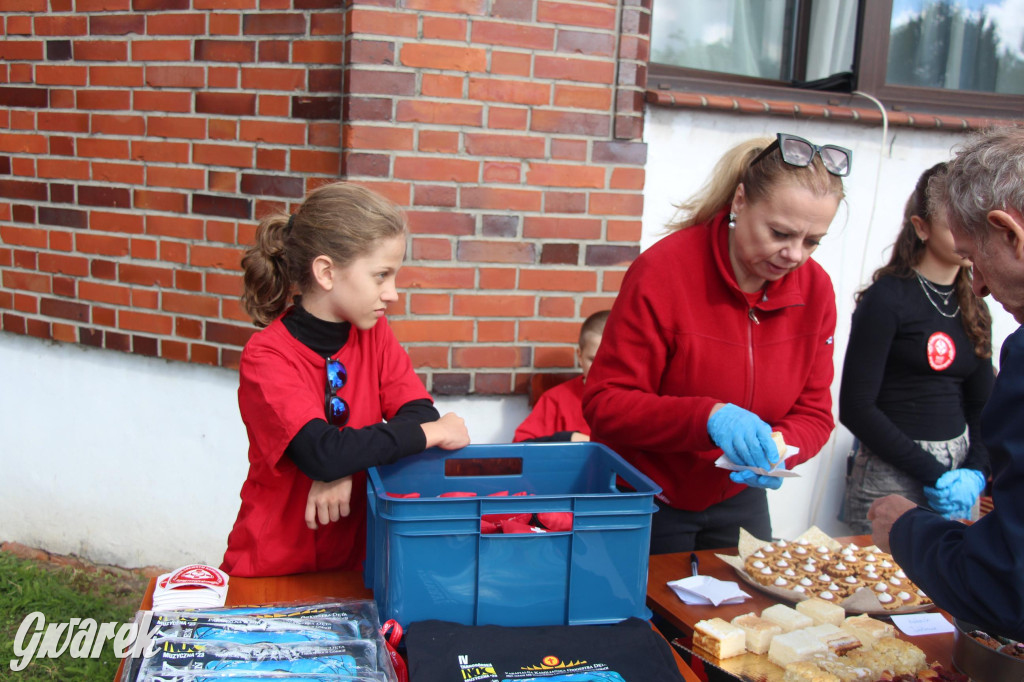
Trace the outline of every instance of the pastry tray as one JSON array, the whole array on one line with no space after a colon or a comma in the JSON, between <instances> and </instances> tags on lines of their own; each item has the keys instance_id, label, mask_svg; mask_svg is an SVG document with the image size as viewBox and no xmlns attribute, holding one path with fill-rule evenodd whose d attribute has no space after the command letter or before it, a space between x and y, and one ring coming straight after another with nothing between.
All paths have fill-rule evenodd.
<instances>
[{"instance_id":1,"label":"pastry tray","mask_svg":"<svg viewBox=\"0 0 1024 682\"><path fill-rule=\"evenodd\" d=\"M742 580L756 589L779 599L793 603L809 598L808 595L771 585L764 585L754 580L744 569L745 561L748 556L770 542L758 539L745 530L741 528L738 548L739 556L733 555L716 554L722 561L731 566ZM921 612L933 609L935 604L929 602L918 605L893 609L884 608L870 588L863 588L838 603L849 614L866 614L880 616L886 616ZM790 542L806 540L816 545L824 545L837 552L843 545L816 527L812 527Z\"/></svg>"}]
</instances>

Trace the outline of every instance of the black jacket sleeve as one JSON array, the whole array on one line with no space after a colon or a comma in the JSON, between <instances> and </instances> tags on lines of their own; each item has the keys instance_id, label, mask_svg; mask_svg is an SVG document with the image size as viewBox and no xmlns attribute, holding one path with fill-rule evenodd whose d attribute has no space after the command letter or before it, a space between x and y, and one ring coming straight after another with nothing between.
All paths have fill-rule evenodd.
<instances>
[{"instance_id":1,"label":"black jacket sleeve","mask_svg":"<svg viewBox=\"0 0 1024 682\"><path fill-rule=\"evenodd\" d=\"M322 419L312 419L304 425L288 445L285 452L302 472L315 481L332 481L375 466L393 462L403 457L420 452L426 448L426 438L420 424L438 420L439 415L430 400L422 399L409 402L402 406L390 421L357 429L351 428L338 429Z\"/></svg>"},{"instance_id":2,"label":"black jacket sleeve","mask_svg":"<svg viewBox=\"0 0 1024 682\"><path fill-rule=\"evenodd\" d=\"M939 607L958 617L993 633L1019 640L1024 638L1024 538L1024 427L1024 330L1022 326L1004 342L1000 373L980 423L992 462L993 474L992 494L995 508L971 526L948 520L919 508L908 511L895 522L889 536L893 556L909 577L925 591Z\"/></svg>"}]
</instances>

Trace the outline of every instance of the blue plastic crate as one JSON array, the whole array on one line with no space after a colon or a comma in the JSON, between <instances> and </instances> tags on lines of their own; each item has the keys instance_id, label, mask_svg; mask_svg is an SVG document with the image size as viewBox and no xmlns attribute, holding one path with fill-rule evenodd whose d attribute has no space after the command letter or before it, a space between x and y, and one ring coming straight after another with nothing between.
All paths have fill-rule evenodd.
<instances>
[{"instance_id":1,"label":"blue plastic crate","mask_svg":"<svg viewBox=\"0 0 1024 682\"><path fill-rule=\"evenodd\" d=\"M393 618L404 625L420 620L437 618L466 624L529 625L614 623L633 616L649 618L646 599L651 520L659 487L607 447L596 443L524 443L497 445L472 445L457 451L432 450L369 471L367 549L364 581L373 590L382 621ZM531 534L481 534L483 514L572 512L574 525L569 531ZM436 497L450 491L474 492L476 497ZM499 491L526 492L526 496L486 497ZM389 497L388 493L415 493L421 494L416 499ZM617 478L633 489L618 489Z\"/></svg>"}]
</instances>

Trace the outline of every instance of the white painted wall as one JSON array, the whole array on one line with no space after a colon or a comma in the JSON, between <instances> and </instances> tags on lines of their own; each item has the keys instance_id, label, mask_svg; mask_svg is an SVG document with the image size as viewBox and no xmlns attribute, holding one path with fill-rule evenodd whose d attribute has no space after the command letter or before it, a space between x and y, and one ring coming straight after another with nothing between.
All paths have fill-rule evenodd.
<instances>
[{"instance_id":1,"label":"white painted wall","mask_svg":"<svg viewBox=\"0 0 1024 682\"><path fill-rule=\"evenodd\" d=\"M819 144L836 144L853 150L852 174L845 181L847 199L814 257L830 275L837 293L836 372L833 385L834 411L836 415L842 363L846 348L855 292L868 282L873 271L886 262L902 219L904 205L922 172L935 163L951 158L951 149L964 138L954 133L890 127L883 142L882 128L821 121L797 121L775 116L758 116L649 107L644 131L648 145L642 245L645 249L662 235L662 227L673 216L673 203L681 201L700 188L725 150L744 139L762 136L773 137L777 131L795 134ZM850 532L837 518L844 486L845 458L852 444L852 435L840 424L819 456L798 468L802 478L788 480L780 490L768 493L774 531L780 537L793 537L813 524L834 535ZM996 359L1003 339L1018 326L996 301L988 300L994 319L993 339Z\"/></svg>"},{"instance_id":2,"label":"white painted wall","mask_svg":"<svg viewBox=\"0 0 1024 682\"><path fill-rule=\"evenodd\" d=\"M247 472L247 437L236 406L237 373L231 370L178 363L38 339L0 332L0 541L13 541L63 554L74 553L99 562L131 567L150 565L171 567L193 562L220 563L239 504L238 492ZM474 443L507 442L528 411L525 396L502 398L437 399L438 410L459 412L465 418Z\"/></svg>"},{"instance_id":3,"label":"white painted wall","mask_svg":"<svg viewBox=\"0 0 1024 682\"><path fill-rule=\"evenodd\" d=\"M184 364L0 333L0 538L124 566L175 566L194 561L219 563L238 507L238 491L247 471L247 443L236 405L237 374L230 370ZM854 293L883 260L897 230L904 202L922 169L948 157L950 148L961 138L951 133L892 129L883 144L880 128L738 115L651 108L647 115L646 134L649 145L643 244L648 247L672 212L671 204L698 189L725 148L747 137L785 131L822 143L831 142L854 149L853 173L847 184L848 201L816 257L831 275L838 293L839 321L836 337L836 393ZM799 468L803 478L791 480L770 498L776 534L791 537L813 523L832 533L844 532L835 518L842 489L843 461L852 439L841 426L819 457ZM438 409L463 414L475 443L507 442L527 411L526 398L439 398ZM999 306L992 303L996 346L1017 325Z\"/></svg>"}]
</instances>

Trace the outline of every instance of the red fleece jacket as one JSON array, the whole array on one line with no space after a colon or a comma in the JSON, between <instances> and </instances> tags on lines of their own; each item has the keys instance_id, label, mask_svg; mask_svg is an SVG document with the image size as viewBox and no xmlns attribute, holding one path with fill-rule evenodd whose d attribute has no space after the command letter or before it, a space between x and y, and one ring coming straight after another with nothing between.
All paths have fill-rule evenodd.
<instances>
[{"instance_id":1,"label":"red fleece jacket","mask_svg":"<svg viewBox=\"0 0 1024 682\"><path fill-rule=\"evenodd\" d=\"M590 429L583 417L581 402L584 385L584 378L580 375L551 388L542 394L531 412L515 431L514 442L520 442L528 439L553 435L558 432L569 431L576 431L589 435Z\"/></svg>"},{"instance_id":2,"label":"red fleece jacket","mask_svg":"<svg viewBox=\"0 0 1024 682\"><path fill-rule=\"evenodd\" d=\"M813 260L767 286L761 299L740 291L729 263L727 216L723 211L709 223L674 232L648 249L629 267L607 323L601 345L584 389L583 410L594 440L610 446L663 488L662 499L676 508L699 511L739 493L744 487L729 480L727 471L713 465L722 452L707 435L707 420L713 404L730 402L751 411L783 433L786 443L799 447L800 453L785 459L789 469L817 454L834 428L830 388L833 377L833 337L836 320L835 296L828 274Z\"/></svg>"}]
</instances>

